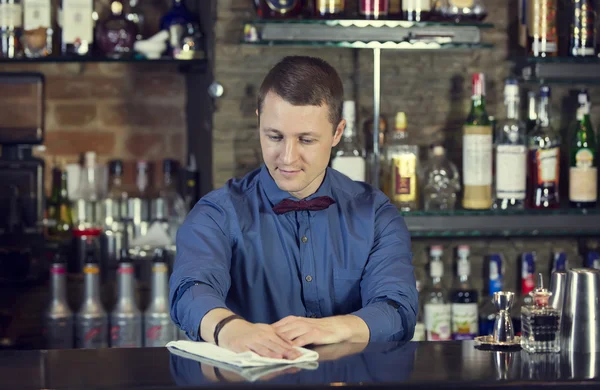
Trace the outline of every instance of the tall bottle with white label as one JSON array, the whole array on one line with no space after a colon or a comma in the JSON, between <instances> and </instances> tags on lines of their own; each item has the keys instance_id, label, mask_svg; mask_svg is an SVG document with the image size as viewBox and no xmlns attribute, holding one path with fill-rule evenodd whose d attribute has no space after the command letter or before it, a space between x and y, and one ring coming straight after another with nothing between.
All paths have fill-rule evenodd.
<instances>
[{"instance_id":1,"label":"tall bottle with white label","mask_svg":"<svg viewBox=\"0 0 600 390\"><path fill-rule=\"evenodd\" d=\"M20 43L20 39L22 35L23 28L22 19L22 5L21 0L0 0L0 58L19 58L22 54L22 47Z\"/></svg>"},{"instance_id":2,"label":"tall bottle with white label","mask_svg":"<svg viewBox=\"0 0 600 390\"><path fill-rule=\"evenodd\" d=\"M526 194L527 153L525 124L519 119L519 87L517 81L512 79L506 81L504 92L506 111L506 119L498 124L496 140L495 160L496 172L496 194L494 208L503 210L510 209L524 209Z\"/></svg>"},{"instance_id":3,"label":"tall bottle with white label","mask_svg":"<svg viewBox=\"0 0 600 390\"><path fill-rule=\"evenodd\" d=\"M598 183L597 170L597 154L595 134L590 117L590 99L586 90L582 90L578 95L577 121L571 144L570 151L569 190L569 199L571 207L580 208L595 208L597 201L597 187Z\"/></svg>"},{"instance_id":4,"label":"tall bottle with white label","mask_svg":"<svg viewBox=\"0 0 600 390\"><path fill-rule=\"evenodd\" d=\"M92 50L94 39L94 22L93 18L94 8L94 4L93 0L61 0L61 5L59 9L58 19L61 30L61 54L64 56L87 56L92 54Z\"/></svg>"},{"instance_id":5,"label":"tall bottle with white label","mask_svg":"<svg viewBox=\"0 0 600 390\"><path fill-rule=\"evenodd\" d=\"M552 122L550 112L550 103L551 91L549 86L542 86L540 90L540 98L538 107L537 124L533 131L529 136L529 170L528 207L536 209L552 209L560 207L559 189L560 169L560 145L561 141L559 133L555 129Z\"/></svg>"},{"instance_id":6,"label":"tall bottle with white label","mask_svg":"<svg viewBox=\"0 0 600 390\"><path fill-rule=\"evenodd\" d=\"M150 304L144 315L144 347L163 347L170 341L175 340L176 336L176 329L170 317L170 308L168 294L168 265L166 252L162 249L157 249L154 254L152 271L151 292L151 299Z\"/></svg>"},{"instance_id":7,"label":"tall bottle with white label","mask_svg":"<svg viewBox=\"0 0 600 390\"><path fill-rule=\"evenodd\" d=\"M355 101L344 101L343 108L343 117L347 123L340 143L337 148L335 155L332 160L332 168L342 173L355 181L365 181L366 167L366 163L363 151L358 142L356 135Z\"/></svg>"},{"instance_id":8,"label":"tall bottle with white label","mask_svg":"<svg viewBox=\"0 0 600 390\"><path fill-rule=\"evenodd\" d=\"M52 7L51 0L23 0L23 19L24 33L21 40L23 44L24 53L29 58L34 58L48 56L52 54L52 49L54 31L52 25Z\"/></svg>"},{"instance_id":9,"label":"tall bottle with white label","mask_svg":"<svg viewBox=\"0 0 600 390\"><path fill-rule=\"evenodd\" d=\"M470 113L465 123L463 130L463 175L464 191L462 204L465 209L489 209L492 205L492 125L485 108L485 78L483 73L474 73L472 80L472 104Z\"/></svg>"},{"instance_id":10,"label":"tall bottle with white label","mask_svg":"<svg viewBox=\"0 0 600 390\"><path fill-rule=\"evenodd\" d=\"M457 274L455 281L455 286L451 292L452 312L452 340L472 340L478 335L478 292L471 285L469 279L471 273L469 260L470 250L469 246L461 245L458 249Z\"/></svg>"},{"instance_id":11,"label":"tall bottle with white label","mask_svg":"<svg viewBox=\"0 0 600 390\"><path fill-rule=\"evenodd\" d=\"M419 169L419 147L411 142L407 132L407 121L405 112L398 112L395 119L395 130L386 151L385 166L387 171L384 177L389 183L389 197L394 205L402 211L413 211L418 209L419 201L419 189L417 173Z\"/></svg>"},{"instance_id":12,"label":"tall bottle with white label","mask_svg":"<svg viewBox=\"0 0 600 390\"><path fill-rule=\"evenodd\" d=\"M426 337L428 341L445 341L451 339L451 307L449 303L446 289L442 285L442 280L444 269L444 265L441 259L443 252L442 246L437 245L433 245L430 250L431 261L430 268L431 286L424 292L424 310Z\"/></svg>"}]
</instances>

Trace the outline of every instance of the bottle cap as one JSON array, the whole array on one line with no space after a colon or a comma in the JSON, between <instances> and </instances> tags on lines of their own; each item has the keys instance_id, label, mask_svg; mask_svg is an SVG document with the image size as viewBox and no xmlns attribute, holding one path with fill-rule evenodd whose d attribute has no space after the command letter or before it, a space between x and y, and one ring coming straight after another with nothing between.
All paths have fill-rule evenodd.
<instances>
[{"instance_id":1,"label":"bottle cap","mask_svg":"<svg viewBox=\"0 0 600 390\"><path fill-rule=\"evenodd\" d=\"M445 149L444 147L439 145L435 145L433 148L433 155L436 156L442 156L446 154Z\"/></svg>"},{"instance_id":2,"label":"bottle cap","mask_svg":"<svg viewBox=\"0 0 600 390\"><path fill-rule=\"evenodd\" d=\"M543 85L540 89L540 97L549 98L551 97L551 89L549 86Z\"/></svg>"},{"instance_id":3,"label":"bottle cap","mask_svg":"<svg viewBox=\"0 0 600 390\"><path fill-rule=\"evenodd\" d=\"M396 132L402 132L406 131L407 125L407 117L405 112L399 112L396 114L395 121L395 128Z\"/></svg>"},{"instance_id":4,"label":"bottle cap","mask_svg":"<svg viewBox=\"0 0 600 390\"><path fill-rule=\"evenodd\" d=\"M578 103L581 105L586 104L589 102L589 98L588 93L586 89L584 89L580 91L578 95Z\"/></svg>"},{"instance_id":5,"label":"bottle cap","mask_svg":"<svg viewBox=\"0 0 600 390\"><path fill-rule=\"evenodd\" d=\"M535 305L539 307L547 307L549 302L550 296L553 294L547 290L544 286L543 281L543 277L542 273L538 273L537 282L537 286L531 294L533 295Z\"/></svg>"},{"instance_id":6,"label":"bottle cap","mask_svg":"<svg viewBox=\"0 0 600 390\"><path fill-rule=\"evenodd\" d=\"M469 256L470 252L470 247L467 245L459 245L458 248L457 252L459 257L464 257Z\"/></svg>"},{"instance_id":7,"label":"bottle cap","mask_svg":"<svg viewBox=\"0 0 600 390\"><path fill-rule=\"evenodd\" d=\"M474 73L472 77L472 92L473 96L485 96L485 75L482 73Z\"/></svg>"},{"instance_id":8,"label":"bottle cap","mask_svg":"<svg viewBox=\"0 0 600 390\"><path fill-rule=\"evenodd\" d=\"M430 255L433 257L438 257L442 256L443 252L443 247L440 245L432 245L430 249Z\"/></svg>"},{"instance_id":9,"label":"bottle cap","mask_svg":"<svg viewBox=\"0 0 600 390\"><path fill-rule=\"evenodd\" d=\"M519 98L519 86L517 81L513 79L508 79L505 84L504 91L504 93L505 97L518 98Z\"/></svg>"},{"instance_id":10,"label":"bottle cap","mask_svg":"<svg viewBox=\"0 0 600 390\"><path fill-rule=\"evenodd\" d=\"M163 248L156 248L154 252L153 259L152 261L155 263L167 263L167 253L165 249Z\"/></svg>"}]
</instances>

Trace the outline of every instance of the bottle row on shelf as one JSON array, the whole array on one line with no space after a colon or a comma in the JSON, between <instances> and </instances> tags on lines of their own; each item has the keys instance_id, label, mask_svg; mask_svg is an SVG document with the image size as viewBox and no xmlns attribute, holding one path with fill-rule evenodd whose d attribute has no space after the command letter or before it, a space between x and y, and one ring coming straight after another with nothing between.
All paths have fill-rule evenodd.
<instances>
[{"instance_id":1,"label":"bottle row on shelf","mask_svg":"<svg viewBox=\"0 0 600 390\"><path fill-rule=\"evenodd\" d=\"M475 73L472 82L473 89L471 110L463 126L462 139L462 170L449 160L442 145L433 145L429 151L428 159L421 163L419 147L413 143L407 131L406 113L400 112L396 115L394 134L388 137L385 121L379 120L379 157L374 154L372 144L373 135L370 120L365 131L366 149L359 145L355 125L355 108L353 100L345 102L343 111L347 124L343 137L332 158L331 166L355 180L373 183L376 174L381 188L401 211L428 210L454 210L459 199L464 209L478 210L497 209L556 209L561 207L559 183L568 182L568 198L571 208L596 208L598 196L597 140L590 116L590 97L586 90L579 91L576 120L571 128L559 133L551 112L551 90L549 86L542 86L537 97L534 91L528 94L528 122L520 120L520 88L516 80L507 80L504 89L505 112L499 122L492 120L486 109L484 74ZM569 166L568 171L561 170L561 158L563 154L568 156ZM562 139L561 134L569 134L569 139Z\"/></svg>"},{"instance_id":2,"label":"bottle row on shelf","mask_svg":"<svg viewBox=\"0 0 600 390\"><path fill-rule=\"evenodd\" d=\"M183 0L173 0L171 9L163 15L160 24L160 31L150 31L140 0L111 0L108 12L103 12L94 0L61 0L59 6L55 8L51 0L1 0L0 5L0 58L34 58L50 56L94 56L112 58L130 58L136 55L141 58L155 59L162 57L187 60L204 58L204 39L200 29L199 18L185 7Z\"/></svg>"},{"instance_id":3,"label":"bottle row on shelf","mask_svg":"<svg viewBox=\"0 0 600 390\"><path fill-rule=\"evenodd\" d=\"M388 20L425 21L431 20L455 22L468 21L481 21L487 16L487 12L481 0L361 0L357 2L355 8L351 6L352 2L345 0L254 0L254 4L258 18L273 19L293 19L298 17L321 19L346 19Z\"/></svg>"},{"instance_id":4,"label":"bottle row on shelf","mask_svg":"<svg viewBox=\"0 0 600 390\"><path fill-rule=\"evenodd\" d=\"M68 301L67 268L64 256L56 254L50 269L50 302L44 315L44 332L47 349L126 347L163 347L170 341L178 339L187 339L171 320L168 292L168 282L169 262L165 250L157 249L154 254L152 269L149 306L142 314L136 298L136 282L133 263L125 249L117 270L117 299L112 311L108 314L100 297L100 265L94 251L88 252L84 269L84 291L81 305L75 314L71 309Z\"/></svg>"},{"instance_id":5,"label":"bottle row on shelf","mask_svg":"<svg viewBox=\"0 0 600 390\"><path fill-rule=\"evenodd\" d=\"M506 262L502 254L496 253L488 255L484 268L487 272L487 286L484 290L485 296L471 285L470 247L462 245L457 248L456 272L452 289L447 290L442 282L444 275L443 246L435 245L430 248L429 274L430 280L428 284L417 280L417 289L419 293L419 313L413 341L473 340L477 335L486 336L492 334L497 311L492 301L493 293L504 291L504 276L506 272ZM521 254L520 274L520 293L511 310L512 323L516 334L521 334L523 328L521 314L522 308L531 308L534 302L533 296L536 285L535 278L538 261L535 251ZM569 269L566 253L557 250L553 255L551 271L548 281L554 272L565 272ZM594 249L586 251L583 268L600 269L600 252Z\"/></svg>"}]
</instances>

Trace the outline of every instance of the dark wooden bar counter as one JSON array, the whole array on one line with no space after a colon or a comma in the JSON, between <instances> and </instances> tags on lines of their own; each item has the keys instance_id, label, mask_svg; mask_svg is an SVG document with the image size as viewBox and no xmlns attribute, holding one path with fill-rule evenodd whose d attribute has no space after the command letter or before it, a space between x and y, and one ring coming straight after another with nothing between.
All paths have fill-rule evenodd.
<instances>
[{"instance_id":1,"label":"dark wooden bar counter","mask_svg":"<svg viewBox=\"0 0 600 390\"><path fill-rule=\"evenodd\" d=\"M512 388L541 388L564 389L575 387L600 388L600 355L543 354L531 355L523 351L511 352L492 352L476 350L472 342L423 342L400 344L372 344L366 347L350 344L319 347L320 359L318 364L297 367L291 366L263 369L229 370L171 354L167 348L79 350L0 351L0 389L87 389L91 388L112 389L173 389L181 387L192 388L241 387L280 388L291 387L322 388L335 386L381 388L483 388L487 389Z\"/></svg>"}]
</instances>

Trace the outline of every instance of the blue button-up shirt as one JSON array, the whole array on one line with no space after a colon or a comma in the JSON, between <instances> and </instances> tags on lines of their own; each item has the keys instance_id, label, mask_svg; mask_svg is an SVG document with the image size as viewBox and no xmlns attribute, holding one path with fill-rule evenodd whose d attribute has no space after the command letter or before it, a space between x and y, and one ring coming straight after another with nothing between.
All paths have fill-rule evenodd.
<instances>
[{"instance_id":1,"label":"blue button-up shirt","mask_svg":"<svg viewBox=\"0 0 600 390\"><path fill-rule=\"evenodd\" d=\"M410 236L402 217L384 194L367 184L353 181L335 170L328 168L323 182L317 192L306 199L327 195L337 202L322 211L295 211L277 215L271 208L285 198L295 199L289 193L279 189L264 165L241 179L232 179L223 187L208 194L196 204L177 234L177 254L170 282L171 317L192 339L200 340L199 325L205 314L214 308L226 308L254 323L273 323L289 315L319 318L352 313L364 320L370 331L370 341L409 340L413 335L418 307L418 300L410 247Z\"/></svg>"}]
</instances>

